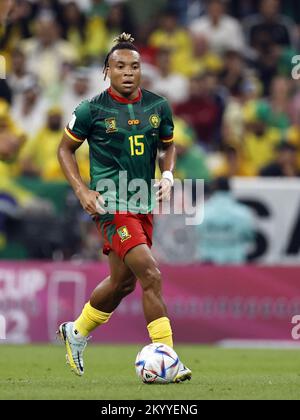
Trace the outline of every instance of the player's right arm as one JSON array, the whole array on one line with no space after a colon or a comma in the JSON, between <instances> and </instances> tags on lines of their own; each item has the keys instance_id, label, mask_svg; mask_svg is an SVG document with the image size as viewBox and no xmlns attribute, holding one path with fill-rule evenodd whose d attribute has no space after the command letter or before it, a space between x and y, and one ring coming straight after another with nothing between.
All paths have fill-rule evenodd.
<instances>
[{"instance_id":1,"label":"player's right arm","mask_svg":"<svg viewBox=\"0 0 300 420\"><path fill-rule=\"evenodd\" d=\"M82 180L76 158L76 151L83 143L88 136L89 128L89 120L87 112L87 103L83 102L76 110L71 121L67 127L64 134L58 149L58 159L62 169L67 179L72 187L84 210L91 215L96 215L100 211L97 211L96 202L102 201L99 192L89 190L84 181Z\"/></svg>"}]
</instances>

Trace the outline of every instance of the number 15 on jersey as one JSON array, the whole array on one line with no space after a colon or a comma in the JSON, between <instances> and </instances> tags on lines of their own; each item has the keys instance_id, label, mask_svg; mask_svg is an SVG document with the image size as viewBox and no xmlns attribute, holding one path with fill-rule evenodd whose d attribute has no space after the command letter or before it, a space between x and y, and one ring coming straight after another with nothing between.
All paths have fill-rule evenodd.
<instances>
[{"instance_id":1,"label":"number 15 on jersey","mask_svg":"<svg viewBox=\"0 0 300 420\"><path fill-rule=\"evenodd\" d=\"M139 156L143 155L145 151L145 147L143 141L140 141L146 136L142 135L134 135L136 136L131 136L129 137L131 153L131 156Z\"/></svg>"}]
</instances>

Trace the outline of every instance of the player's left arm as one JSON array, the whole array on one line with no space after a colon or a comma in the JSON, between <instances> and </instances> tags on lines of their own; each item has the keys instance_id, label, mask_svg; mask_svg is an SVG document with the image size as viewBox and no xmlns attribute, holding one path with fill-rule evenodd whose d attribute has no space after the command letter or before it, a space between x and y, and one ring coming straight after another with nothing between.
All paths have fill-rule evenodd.
<instances>
[{"instance_id":1,"label":"player's left arm","mask_svg":"<svg viewBox=\"0 0 300 420\"><path fill-rule=\"evenodd\" d=\"M158 184L157 201L170 200L171 191L174 183L173 172L175 168L176 160L176 149L175 145L173 141L173 136L174 126L171 109L167 101L163 104L162 111L162 118L160 128L160 142L159 165L162 174L162 178Z\"/></svg>"},{"instance_id":2,"label":"player's left arm","mask_svg":"<svg viewBox=\"0 0 300 420\"><path fill-rule=\"evenodd\" d=\"M159 160L159 166L162 174L162 178L159 183L159 188L157 194L157 200L159 201L166 200L170 200L171 191L174 183L173 172L175 168L176 160L176 148L173 142L165 146L164 145L160 151Z\"/></svg>"}]
</instances>

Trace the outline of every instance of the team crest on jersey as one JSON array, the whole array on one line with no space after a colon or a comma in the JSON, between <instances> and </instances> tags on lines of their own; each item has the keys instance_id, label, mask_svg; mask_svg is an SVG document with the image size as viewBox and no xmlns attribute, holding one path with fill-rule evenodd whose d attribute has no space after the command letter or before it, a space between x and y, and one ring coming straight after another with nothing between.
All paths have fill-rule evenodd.
<instances>
[{"instance_id":1,"label":"team crest on jersey","mask_svg":"<svg viewBox=\"0 0 300 420\"><path fill-rule=\"evenodd\" d=\"M124 226L120 228L117 230L119 237L120 235L121 241L122 243L127 240L131 238L131 235L130 235L126 226Z\"/></svg>"},{"instance_id":2,"label":"team crest on jersey","mask_svg":"<svg viewBox=\"0 0 300 420\"><path fill-rule=\"evenodd\" d=\"M113 118L109 118L105 119L106 131L106 133L112 133L118 131L117 125L116 118L112 117Z\"/></svg>"},{"instance_id":3,"label":"team crest on jersey","mask_svg":"<svg viewBox=\"0 0 300 420\"><path fill-rule=\"evenodd\" d=\"M152 114L149 119L149 121L152 127L157 128L160 126L161 119L160 119L159 115L155 114Z\"/></svg>"}]
</instances>

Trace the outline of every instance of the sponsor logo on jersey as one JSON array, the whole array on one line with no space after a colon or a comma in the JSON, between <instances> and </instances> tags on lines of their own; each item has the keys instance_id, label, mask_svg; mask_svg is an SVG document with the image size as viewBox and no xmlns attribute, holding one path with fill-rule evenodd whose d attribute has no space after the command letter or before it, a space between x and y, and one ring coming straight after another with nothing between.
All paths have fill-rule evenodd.
<instances>
[{"instance_id":1,"label":"sponsor logo on jersey","mask_svg":"<svg viewBox=\"0 0 300 420\"><path fill-rule=\"evenodd\" d=\"M112 133L118 131L117 126L116 118L112 117L113 118L109 118L105 119L106 131L106 133Z\"/></svg>"},{"instance_id":2,"label":"sponsor logo on jersey","mask_svg":"<svg viewBox=\"0 0 300 420\"><path fill-rule=\"evenodd\" d=\"M149 119L149 121L152 127L157 128L160 126L161 119L160 119L159 115L155 114L152 114Z\"/></svg>"},{"instance_id":3,"label":"sponsor logo on jersey","mask_svg":"<svg viewBox=\"0 0 300 420\"><path fill-rule=\"evenodd\" d=\"M119 237L120 235L121 241L122 243L127 240L131 238L131 235L130 235L126 226L124 226L120 228L117 230Z\"/></svg>"},{"instance_id":4,"label":"sponsor logo on jersey","mask_svg":"<svg viewBox=\"0 0 300 420\"><path fill-rule=\"evenodd\" d=\"M140 124L140 120L136 119L130 119L129 121L128 119L128 124L131 126L135 125L139 125Z\"/></svg>"}]
</instances>

